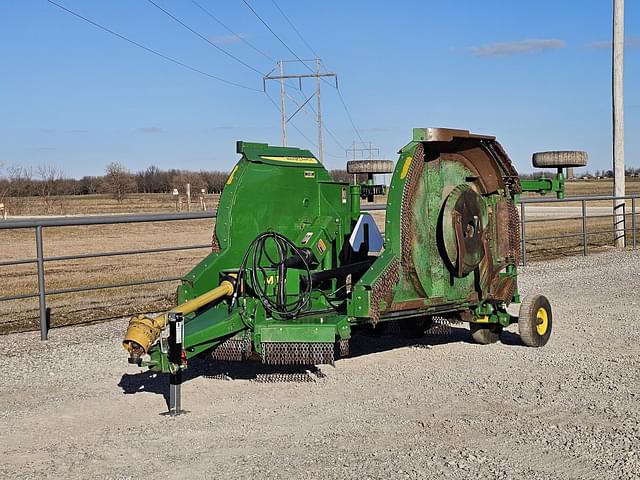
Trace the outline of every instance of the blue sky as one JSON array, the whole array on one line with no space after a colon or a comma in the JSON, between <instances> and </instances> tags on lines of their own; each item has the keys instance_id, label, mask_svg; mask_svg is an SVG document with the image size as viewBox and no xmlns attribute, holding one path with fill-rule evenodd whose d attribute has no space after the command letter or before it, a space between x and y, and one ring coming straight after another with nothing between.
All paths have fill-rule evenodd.
<instances>
[{"instance_id":1,"label":"blue sky","mask_svg":"<svg viewBox=\"0 0 640 480\"><path fill-rule=\"evenodd\" d=\"M531 152L549 149L585 149L591 156L590 170L609 168L611 161L610 67L611 2L606 0L505 2L501 1L387 1L319 2L275 0L330 70L338 73L341 91L363 140L379 148L383 157L395 159L397 150L411 139L412 127L437 126L459 128L497 136L520 170L529 172ZM45 0L0 1L0 161L6 165L58 165L68 177L101 174L108 162L119 161L135 171L153 164L163 168L228 169L236 162L235 140L281 143L279 114L264 93L233 87L177 66L114 37L58 9ZM55 0L65 6L144 45L211 74L261 90L262 76L216 50L145 0L82 1ZM640 165L640 2L627 1L625 78L626 156L628 166ZM273 62L225 30L189 0L153 0L202 35L264 74L274 67ZM273 60L294 58L240 0L196 2ZM333 88L323 83L322 106L325 121L339 142L325 133L325 164L330 168L344 167L344 148L359 140ZM314 57L270 0L247 0L299 58ZM313 112L300 112L293 121L310 140L317 141ZM291 127L288 131L288 144L318 150ZM278 99L278 86L274 83L267 88L272 97ZM292 85L287 91L299 102L300 94ZM312 93L314 80L306 80L305 92ZM290 73L303 73L305 68L291 66ZM290 102L286 107L291 113L296 107Z\"/></svg>"}]
</instances>

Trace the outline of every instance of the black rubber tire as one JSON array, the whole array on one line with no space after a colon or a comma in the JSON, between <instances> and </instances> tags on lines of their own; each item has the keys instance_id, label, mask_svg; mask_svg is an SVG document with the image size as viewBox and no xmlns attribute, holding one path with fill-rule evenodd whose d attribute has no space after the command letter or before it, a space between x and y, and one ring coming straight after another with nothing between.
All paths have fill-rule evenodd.
<instances>
[{"instance_id":1,"label":"black rubber tire","mask_svg":"<svg viewBox=\"0 0 640 480\"><path fill-rule=\"evenodd\" d=\"M533 166L537 168L563 168L582 167L587 165L588 161L588 157L587 152L581 151L548 151L546 152L537 152L533 154L532 159Z\"/></svg>"},{"instance_id":2,"label":"black rubber tire","mask_svg":"<svg viewBox=\"0 0 640 480\"><path fill-rule=\"evenodd\" d=\"M347 172L350 174L358 174L365 173L378 174L393 173L394 169L394 162L389 160L353 160L347 162Z\"/></svg>"},{"instance_id":3,"label":"black rubber tire","mask_svg":"<svg viewBox=\"0 0 640 480\"><path fill-rule=\"evenodd\" d=\"M537 295L530 298L525 298L520 305L518 323L519 333L522 341L526 346L535 347L543 347L548 341L552 332L553 318L550 302L544 295ZM544 309L546 313L546 322L539 314L540 309ZM546 323L543 333L541 331L542 325ZM540 324L541 328L537 328Z\"/></svg>"},{"instance_id":4,"label":"black rubber tire","mask_svg":"<svg viewBox=\"0 0 640 480\"><path fill-rule=\"evenodd\" d=\"M484 345L496 343L500 340L500 336L503 329L501 325L493 324L486 324L470 323L470 328L471 334L473 339L476 343Z\"/></svg>"},{"instance_id":5,"label":"black rubber tire","mask_svg":"<svg viewBox=\"0 0 640 480\"><path fill-rule=\"evenodd\" d=\"M425 335L427 330L429 330L433 325L433 320L431 316L425 316L422 317L399 320L400 333L403 337L410 338L419 338Z\"/></svg>"}]
</instances>

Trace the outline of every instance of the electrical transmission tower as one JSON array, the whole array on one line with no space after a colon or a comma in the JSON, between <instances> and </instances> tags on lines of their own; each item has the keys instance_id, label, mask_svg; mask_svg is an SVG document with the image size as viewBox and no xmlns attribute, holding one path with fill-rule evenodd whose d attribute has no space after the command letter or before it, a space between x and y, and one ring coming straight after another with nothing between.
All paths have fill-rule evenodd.
<instances>
[{"instance_id":1,"label":"electrical transmission tower","mask_svg":"<svg viewBox=\"0 0 640 480\"><path fill-rule=\"evenodd\" d=\"M370 141L368 147L356 148L356 142L354 141L351 147L345 150L346 156L348 160L357 160L358 154L360 160L374 160L379 159L380 152L379 148L372 147L372 143ZM357 174L353 174L353 181L354 185L358 183L357 180ZM386 185L386 175L384 175L384 182Z\"/></svg>"},{"instance_id":2,"label":"electrical transmission tower","mask_svg":"<svg viewBox=\"0 0 640 480\"><path fill-rule=\"evenodd\" d=\"M286 124L315 97L317 101L316 114L318 142L319 158L322 163L324 162L322 127L321 98L321 81L323 77L334 77L336 89L338 86L337 74L331 72L321 73L321 60L318 58L308 60L281 60L277 62L277 66L273 70L263 77L263 88L266 92L266 80L277 80L280 84L280 94L281 100L280 105L282 132L282 143L285 147L287 143L286 134ZM316 89L288 118L286 112L286 80L291 79L297 79L299 84L299 89L302 90L302 80L306 78L316 78ZM302 63L306 65L306 62L315 62L316 67L315 72L306 74L286 74L285 69L285 64L290 63ZM277 70L278 73L273 73Z\"/></svg>"},{"instance_id":3,"label":"electrical transmission tower","mask_svg":"<svg viewBox=\"0 0 640 480\"><path fill-rule=\"evenodd\" d=\"M372 143L370 141L368 147L360 148L356 148L355 140L351 147L345 150L348 159L356 160L356 154L360 154L360 159L365 159L365 152L368 154L366 159L372 160L379 156L380 153L379 148L372 147Z\"/></svg>"}]
</instances>

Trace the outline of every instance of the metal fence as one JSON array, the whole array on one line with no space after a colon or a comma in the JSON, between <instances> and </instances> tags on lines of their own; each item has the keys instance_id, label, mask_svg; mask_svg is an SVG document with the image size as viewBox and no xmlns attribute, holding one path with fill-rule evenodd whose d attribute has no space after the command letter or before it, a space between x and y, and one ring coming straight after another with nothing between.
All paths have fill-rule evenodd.
<instances>
[{"instance_id":1,"label":"metal fence","mask_svg":"<svg viewBox=\"0 0 640 480\"><path fill-rule=\"evenodd\" d=\"M535 242L555 242L572 238L578 241L584 256L588 254L591 237L607 235L612 235L612 244L616 237L625 237L625 244L635 249L637 244L638 232L638 210L640 195L634 194L620 197L610 196L578 196L561 199L553 198L523 198L519 203L520 208L522 265L526 265L528 261L528 244ZM572 232L534 237L528 233L528 226L533 224L570 222L580 220L579 233ZM611 225L607 228L588 228L588 220L611 219ZM622 200L622 213L614 211L613 204L617 200ZM549 206L564 205L559 211L553 212ZM621 224L616 224L615 219L620 213L622 220ZM579 215L570 215L575 210L579 211ZM534 205L542 205L537 212ZM562 248L561 244L556 248Z\"/></svg>"},{"instance_id":2,"label":"metal fence","mask_svg":"<svg viewBox=\"0 0 640 480\"><path fill-rule=\"evenodd\" d=\"M39 315L41 339L46 340L48 336L48 319L47 296L142 285L178 281L183 277L176 276L126 282L50 290L46 290L45 263L69 260L144 254L211 248L211 244L186 245L156 248L88 253L76 255L44 256L43 228L72 227L94 225L127 224L136 223L181 221L216 218L216 212L189 213L71 217L0 221L0 230L19 229L35 229L36 257L32 258L0 261L0 267L28 264L36 264L38 291L33 293L0 296L0 302L33 298L39 298ZM522 263L526 265L528 258L527 244L536 241L552 241L581 236L584 256L588 254L589 236L606 233L614 234L617 229L615 225L609 230L588 230L587 219L614 217L613 209L609 214L588 215L588 203L592 202L613 201L617 197L607 196L560 198L528 198L520 200L522 244ZM537 237L528 236L526 226L540 222L567 221L582 220L581 232L577 233ZM577 216L563 216L550 218L544 214L536 214L533 204L562 204L578 202L581 214ZM618 198L631 201L630 224L629 228L624 224L622 228L626 236L630 237L632 247L636 249L637 229L637 214L636 205L640 198L637 194ZM386 205L363 205L362 211L386 210ZM625 211L625 220L630 215Z\"/></svg>"},{"instance_id":3,"label":"metal fence","mask_svg":"<svg viewBox=\"0 0 640 480\"><path fill-rule=\"evenodd\" d=\"M59 261L128 255L145 254L206 248L211 248L211 244L203 244L144 249L89 253L77 255L55 256L44 256L43 228L70 227L96 225L123 224L157 222L180 221L215 218L217 212L199 212L197 213L188 213L140 215L92 216L82 217L50 218L23 220L12 220L0 222L0 230L17 229L35 229L36 258L21 259L5 261L0 261L0 267L13 265L36 264L38 285L38 291L33 293L4 296L0 297L0 302L39 297L40 338L45 341L48 336L48 317L49 313L46 303L46 295L56 295L99 290L175 281L180 280L181 276L141 280L132 282L107 284L91 286L51 290L46 290L45 273L45 263Z\"/></svg>"}]
</instances>

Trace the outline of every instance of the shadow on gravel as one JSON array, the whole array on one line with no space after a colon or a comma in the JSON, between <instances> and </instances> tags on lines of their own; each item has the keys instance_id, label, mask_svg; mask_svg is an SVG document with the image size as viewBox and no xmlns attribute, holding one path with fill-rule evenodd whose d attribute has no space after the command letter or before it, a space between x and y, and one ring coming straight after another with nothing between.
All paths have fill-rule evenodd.
<instances>
[{"instance_id":1,"label":"shadow on gravel","mask_svg":"<svg viewBox=\"0 0 640 480\"><path fill-rule=\"evenodd\" d=\"M206 355L189 361L189 368L183 372L183 382L187 382L195 378L201 377L219 380L247 380L265 383L296 382L313 382L324 377L322 370L330 368L327 364L320 367L288 365L265 365L257 361L234 362L216 361ZM453 326L443 333L429 334L415 338L406 338L393 331L385 331L381 334L377 334L371 329L357 331L351 339L349 359L351 358L408 347L427 349L451 343L474 343L467 328ZM169 397L169 382L168 375L149 372L142 372L135 374L123 374L118 386L122 388L124 394L153 393L163 396L168 407ZM521 345L520 337L512 332L504 331L501 338L502 343L509 345ZM337 359L336 364L342 360Z\"/></svg>"},{"instance_id":2,"label":"shadow on gravel","mask_svg":"<svg viewBox=\"0 0 640 480\"><path fill-rule=\"evenodd\" d=\"M521 339L519 335L506 330L501 333L500 342L506 345L515 346L524 346Z\"/></svg>"},{"instance_id":3,"label":"shadow on gravel","mask_svg":"<svg viewBox=\"0 0 640 480\"><path fill-rule=\"evenodd\" d=\"M315 366L277 365L265 365L257 361L233 362L212 360L208 355L203 357L191 359L187 368L183 373L183 383L201 377L217 380L249 380L264 383L297 382L313 382L325 376L320 368ZM169 404L169 375L147 371L134 374L123 374L118 385L122 389L124 394L153 393L163 396L168 408Z\"/></svg>"},{"instance_id":4,"label":"shadow on gravel","mask_svg":"<svg viewBox=\"0 0 640 480\"><path fill-rule=\"evenodd\" d=\"M389 332L383 330L383 334L376 334L375 330L368 329L356 333L351 340L349 357L357 357L406 347L423 348L430 348L435 346L453 343L474 343L467 328L451 326L447 332L434 334L434 333L412 338L403 336L393 330Z\"/></svg>"}]
</instances>

